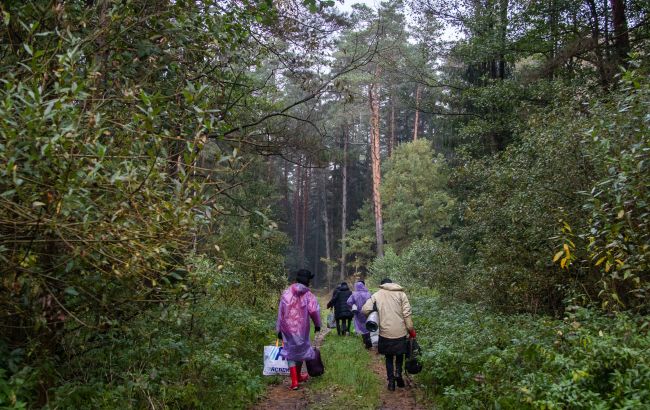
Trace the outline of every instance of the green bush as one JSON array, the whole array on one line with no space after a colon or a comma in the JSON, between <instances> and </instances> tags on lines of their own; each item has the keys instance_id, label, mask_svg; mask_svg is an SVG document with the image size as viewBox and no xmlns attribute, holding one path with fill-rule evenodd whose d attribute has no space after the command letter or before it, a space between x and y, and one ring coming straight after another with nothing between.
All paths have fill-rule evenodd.
<instances>
[{"instance_id":1,"label":"green bush","mask_svg":"<svg viewBox=\"0 0 650 410\"><path fill-rule=\"evenodd\" d=\"M596 96L575 88L576 99L553 106L541 108L527 118L526 127L517 131L516 139L505 150L491 158L460 160L450 183L458 197L463 199L451 239L467 264L468 279L464 282L473 285L466 292L503 311L516 312L561 312L567 296L580 296L584 303L601 298L606 307L646 309L647 304L649 245L648 228L648 159L649 151L647 106L649 84L640 69L626 71L618 89L606 96Z\"/></svg>"},{"instance_id":2,"label":"green bush","mask_svg":"<svg viewBox=\"0 0 650 410\"><path fill-rule=\"evenodd\" d=\"M65 342L77 347L80 339L86 350L68 358L68 367L59 370L63 383L51 390L50 408L105 409L130 407L213 408L244 408L258 397L267 384L261 373L261 352L274 323L275 311L222 302L224 298L232 300L225 287L241 293L239 288L230 286L229 278L204 259L197 259L195 269L185 278L191 289L204 289L200 292L185 294L178 303L148 311L142 317L126 326L111 329L104 334L98 335L82 330L70 336Z\"/></svg>"},{"instance_id":3,"label":"green bush","mask_svg":"<svg viewBox=\"0 0 650 410\"><path fill-rule=\"evenodd\" d=\"M403 285L410 287L414 285L435 288L446 295L459 296L459 292L468 287L459 283L464 279L462 262L459 253L448 243L432 239L415 241L398 256L391 248L387 248L384 258L374 260L370 268L373 275L379 277L389 277Z\"/></svg>"},{"instance_id":4,"label":"green bush","mask_svg":"<svg viewBox=\"0 0 650 410\"><path fill-rule=\"evenodd\" d=\"M412 298L420 343L423 347L424 372L419 376L439 408L462 409L495 408L518 409L532 408L545 409L643 408L650 405L650 359L647 352L650 347L647 321L642 317L627 314L605 315L589 309L571 306L563 320L531 315L505 315L493 313L475 305L444 302L437 298Z\"/></svg>"}]
</instances>

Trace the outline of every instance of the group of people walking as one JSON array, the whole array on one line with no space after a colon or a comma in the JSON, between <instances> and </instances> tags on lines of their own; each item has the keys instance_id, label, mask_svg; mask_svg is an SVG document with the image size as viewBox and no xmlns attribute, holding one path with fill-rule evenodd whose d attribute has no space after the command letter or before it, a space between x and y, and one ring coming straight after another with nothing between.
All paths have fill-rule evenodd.
<instances>
[{"instance_id":1,"label":"group of people walking","mask_svg":"<svg viewBox=\"0 0 650 410\"><path fill-rule=\"evenodd\" d=\"M371 295L363 281L356 282L354 291L351 291L347 283L343 281L334 291L332 297L326 307L334 309L334 317L336 321L337 334L341 336L350 335L351 322L354 318L355 330L356 333L362 335L365 344L367 348L372 347L369 333L365 325L366 316L360 313L362 307L367 300L371 298Z\"/></svg>"},{"instance_id":2,"label":"group of people walking","mask_svg":"<svg viewBox=\"0 0 650 410\"><path fill-rule=\"evenodd\" d=\"M371 312L378 311L379 318L377 351L384 356L389 390L394 391L396 387L404 387L403 370L405 356L408 350L408 339L415 339L416 333L413 324L411 306L403 288L386 277L381 281L380 288L375 294L371 294L363 281L357 281L354 285L354 291L351 291L347 283L343 282L335 289L327 307L334 309L337 332L340 336L350 335L351 322L354 318L355 332L361 335L365 347L370 349L372 345L370 333L366 327L366 319ZM291 381L291 389L298 389L300 383L308 378L301 375L302 361L311 360L315 357L315 352L310 343L309 335L311 318L316 332L320 331L321 325L320 309L316 298L309 289L309 284L314 275L306 269L296 271L295 282L284 291L280 301L276 329L284 344L283 355L289 361Z\"/></svg>"}]
</instances>

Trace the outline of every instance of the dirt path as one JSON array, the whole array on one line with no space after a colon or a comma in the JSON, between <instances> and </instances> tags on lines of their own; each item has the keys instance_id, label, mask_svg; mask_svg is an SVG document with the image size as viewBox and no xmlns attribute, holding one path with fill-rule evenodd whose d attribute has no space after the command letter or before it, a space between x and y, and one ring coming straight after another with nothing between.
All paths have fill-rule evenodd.
<instances>
[{"instance_id":1,"label":"dirt path","mask_svg":"<svg viewBox=\"0 0 650 410\"><path fill-rule=\"evenodd\" d=\"M252 409L267 410L294 410L308 408L309 404L306 394L307 390L302 383L301 388L297 390L290 390L290 377L284 377L281 384L273 385L268 388L265 397L258 403L252 407ZM324 338L331 329L323 327L321 331L315 335L314 342L314 346L320 348ZM305 375L307 371L304 365L301 372Z\"/></svg>"},{"instance_id":2,"label":"dirt path","mask_svg":"<svg viewBox=\"0 0 650 410\"><path fill-rule=\"evenodd\" d=\"M413 379L404 371L405 388L397 388L392 392L387 389L387 385L385 365L385 360L383 355L378 355L374 349L371 353L373 357L372 369L383 382L380 397L380 405L379 410L423 410L427 408L417 402L417 385Z\"/></svg>"}]
</instances>

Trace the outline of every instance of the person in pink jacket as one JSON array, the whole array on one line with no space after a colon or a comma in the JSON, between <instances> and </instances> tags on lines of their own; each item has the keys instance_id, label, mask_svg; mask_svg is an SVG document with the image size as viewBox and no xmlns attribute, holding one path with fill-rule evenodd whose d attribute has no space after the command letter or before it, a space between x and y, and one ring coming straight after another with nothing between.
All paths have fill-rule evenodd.
<instances>
[{"instance_id":1,"label":"person in pink jacket","mask_svg":"<svg viewBox=\"0 0 650 410\"><path fill-rule=\"evenodd\" d=\"M320 308L317 298L309 289L309 284L314 275L306 269L301 269L296 272L295 282L284 291L280 299L276 329L278 333L278 338L283 340L282 354L289 363L292 390L297 390L299 382L305 382L309 377L301 375L302 364L304 360L310 360L315 358L315 352L310 342L310 319L314 322L315 332L319 332L321 327Z\"/></svg>"}]
</instances>

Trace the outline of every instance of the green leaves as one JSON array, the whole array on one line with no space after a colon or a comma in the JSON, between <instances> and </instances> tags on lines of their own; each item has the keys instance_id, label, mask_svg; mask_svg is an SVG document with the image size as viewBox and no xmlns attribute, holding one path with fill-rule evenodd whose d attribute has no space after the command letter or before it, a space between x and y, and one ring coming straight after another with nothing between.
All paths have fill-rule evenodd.
<instances>
[{"instance_id":1,"label":"green leaves","mask_svg":"<svg viewBox=\"0 0 650 410\"><path fill-rule=\"evenodd\" d=\"M650 363L645 352L650 342L644 329L647 321L641 317L628 314L608 315L598 311L568 306L563 320L538 315L507 315L495 313L476 305L463 304L435 297L410 297L419 340L424 352L424 371L417 377L434 397L436 406L443 409L478 408L489 402L494 407L523 409L532 408L601 408L646 407L650 404L646 386L650 378Z\"/></svg>"},{"instance_id":2,"label":"green leaves","mask_svg":"<svg viewBox=\"0 0 650 410\"><path fill-rule=\"evenodd\" d=\"M398 253L409 244L420 239L432 237L442 229L449 226L456 201L446 192L449 171L443 156L435 155L430 143L424 139L400 145L385 165L382 186L382 197L384 217L385 239Z\"/></svg>"}]
</instances>

